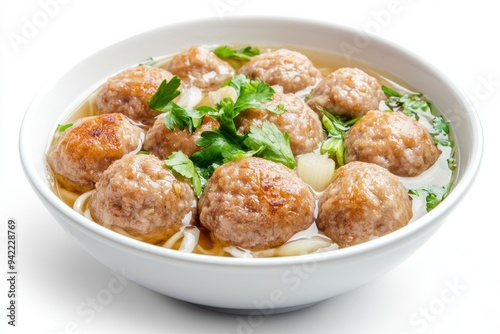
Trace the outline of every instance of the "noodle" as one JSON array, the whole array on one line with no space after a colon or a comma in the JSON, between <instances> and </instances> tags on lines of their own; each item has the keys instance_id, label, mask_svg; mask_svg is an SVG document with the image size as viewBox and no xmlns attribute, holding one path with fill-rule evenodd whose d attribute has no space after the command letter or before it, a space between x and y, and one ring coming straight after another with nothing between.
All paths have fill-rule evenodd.
<instances>
[{"instance_id":1,"label":"noodle","mask_svg":"<svg viewBox=\"0 0 500 334\"><path fill-rule=\"evenodd\" d=\"M162 247L172 249L176 242L183 238L183 233L184 232L180 231L176 233L163 244Z\"/></svg>"},{"instance_id":2,"label":"noodle","mask_svg":"<svg viewBox=\"0 0 500 334\"><path fill-rule=\"evenodd\" d=\"M327 249L336 249L339 247L325 236L320 234L314 224L309 228L296 234L287 242L280 247L258 251L252 251L234 246L223 246L219 244L214 244L213 248L207 249L200 245L200 231L198 227L186 224L191 218L190 216L183 219L184 226L176 233L165 242L158 246L170 249L175 249L183 252L217 256L223 256L225 253L238 258L256 258L280 256L290 256L299 255L317 252ZM95 190L91 190L78 196L74 202L73 209L88 219L94 221L90 213L88 206L88 201ZM125 236L139 240L141 240L133 236L120 227L112 226L112 230ZM175 245L181 240L179 247Z\"/></svg>"},{"instance_id":3,"label":"noodle","mask_svg":"<svg viewBox=\"0 0 500 334\"><path fill-rule=\"evenodd\" d=\"M95 190L90 190L80 195L75 201L73 205L73 209L82 215L86 215L84 213L86 209L87 205L87 202L90 197Z\"/></svg>"},{"instance_id":4,"label":"noodle","mask_svg":"<svg viewBox=\"0 0 500 334\"><path fill-rule=\"evenodd\" d=\"M130 152L129 153L129 154L134 155L140 152L142 148L145 137L145 134L143 133L140 134L139 142L137 148Z\"/></svg>"}]
</instances>

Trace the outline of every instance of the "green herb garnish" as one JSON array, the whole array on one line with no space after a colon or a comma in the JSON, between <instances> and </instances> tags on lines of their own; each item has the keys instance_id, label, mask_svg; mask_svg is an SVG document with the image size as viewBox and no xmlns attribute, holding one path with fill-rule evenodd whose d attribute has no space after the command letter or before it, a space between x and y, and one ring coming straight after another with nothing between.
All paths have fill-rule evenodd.
<instances>
[{"instance_id":1,"label":"green herb garnish","mask_svg":"<svg viewBox=\"0 0 500 334\"><path fill-rule=\"evenodd\" d=\"M434 111L431 102L427 100L423 94L419 93L410 93L402 95L383 85L382 89L389 97L385 102L388 107L393 111L398 111L402 112L406 115L411 117L418 121L421 117L425 117L432 125L432 131L430 131L434 141L437 145L453 147L453 143L449 138L449 126L442 116L437 116Z\"/></svg>"},{"instance_id":2,"label":"green herb garnish","mask_svg":"<svg viewBox=\"0 0 500 334\"><path fill-rule=\"evenodd\" d=\"M183 108L172 101L181 94L178 88L180 87L181 81L178 76L174 76L169 82L165 80L161 83L157 91L149 101L149 107L157 111L166 113L164 120L165 125L170 131L174 131L174 127L182 130L186 128L191 132L194 132L202 123L204 116L212 110L205 107L195 108Z\"/></svg>"},{"instance_id":3,"label":"green herb garnish","mask_svg":"<svg viewBox=\"0 0 500 334\"><path fill-rule=\"evenodd\" d=\"M163 80L158 88L156 93L152 96L148 102L149 107L154 110L158 111L163 112L169 111L170 107L169 103L182 93L178 89L181 84L181 80L178 76L174 76L170 81Z\"/></svg>"},{"instance_id":4,"label":"green herb garnish","mask_svg":"<svg viewBox=\"0 0 500 334\"><path fill-rule=\"evenodd\" d=\"M413 189L409 190L409 194L417 196L421 196L426 195L426 211L429 212L442 202L448 195L450 191L452 183L450 183L445 186L440 187L438 186L433 186L428 188L422 189Z\"/></svg>"},{"instance_id":5,"label":"green herb garnish","mask_svg":"<svg viewBox=\"0 0 500 334\"><path fill-rule=\"evenodd\" d=\"M290 139L288 133L281 133L274 123L264 122L261 128L252 126L247 134L240 134L237 130L234 120L242 111L251 108L266 108L265 104L271 100L275 92L270 86L258 79L252 80L243 75L237 75L224 84L234 88L237 93L238 97L235 101L228 97L220 101L215 108L208 106L204 106L193 109L184 109L169 101L162 109L166 111L165 122L167 127L190 128L195 128L205 115L209 115L218 121L220 128L202 132L196 143L201 149L192 154L190 158L181 153L171 155L166 161L166 165L179 174L192 181L198 197L204 186L203 180L208 179L216 168L220 165L242 157L256 156L279 163L293 169L297 164L290 147ZM286 111L285 106L279 105L276 109L279 114Z\"/></svg>"},{"instance_id":6,"label":"green herb garnish","mask_svg":"<svg viewBox=\"0 0 500 334\"><path fill-rule=\"evenodd\" d=\"M256 155L275 162L279 162L292 169L296 167L296 161L290 147L290 138L287 132L283 133L277 128L275 124L268 122L264 122L261 128L251 126L247 137L244 141L245 145L257 152Z\"/></svg>"},{"instance_id":7,"label":"green herb garnish","mask_svg":"<svg viewBox=\"0 0 500 334\"><path fill-rule=\"evenodd\" d=\"M178 174L182 176L191 181L195 194L199 197L202 191L202 179L194 164L184 153L180 152L173 152L165 161L165 165Z\"/></svg>"},{"instance_id":8,"label":"green herb garnish","mask_svg":"<svg viewBox=\"0 0 500 334\"><path fill-rule=\"evenodd\" d=\"M260 49L249 46L246 47L238 50L233 49L227 46L220 46L213 51L218 57L223 59L227 58L231 58L241 60L248 60L252 57L260 54Z\"/></svg>"},{"instance_id":9,"label":"green herb garnish","mask_svg":"<svg viewBox=\"0 0 500 334\"><path fill-rule=\"evenodd\" d=\"M344 138L347 131L354 123L362 117L362 116L346 121L342 120L340 116L334 115L318 105L316 108L323 113L322 122L328 134L328 138L322 145L320 151L321 155L327 153L329 157L335 160L339 166L345 165L345 151Z\"/></svg>"},{"instance_id":10,"label":"green herb garnish","mask_svg":"<svg viewBox=\"0 0 500 334\"><path fill-rule=\"evenodd\" d=\"M68 123L66 124L58 124L57 129L56 127L56 132L62 132L69 128L74 124L72 123Z\"/></svg>"}]
</instances>

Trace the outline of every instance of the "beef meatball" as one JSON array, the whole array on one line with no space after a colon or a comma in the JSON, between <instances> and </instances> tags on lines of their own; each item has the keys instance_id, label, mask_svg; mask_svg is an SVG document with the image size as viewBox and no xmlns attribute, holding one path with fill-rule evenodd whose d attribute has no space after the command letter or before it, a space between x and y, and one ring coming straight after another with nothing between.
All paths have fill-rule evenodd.
<instances>
[{"instance_id":1,"label":"beef meatball","mask_svg":"<svg viewBox=\"0 0 500 334\"><path fill-rule=\"evenodd\" d=\"M385 95L382 90L380 85L376 79L358 68L339 68L324 78L311 92L310 97L307 103L312 109L317 110L317 104L331 113L337 115L343 115L349 118L354 118L363 115L367 112L374 109L378 109L380 102L385 99Z\"/></svg>"},{"instance_id":2,"label":"beef meatball","mask_svg":"<svg viewBox=\"0 0 500 334\"><path fill-rule=\"evenodd\" d=\"M47 155L47 161L60 185L68 190L82 193L92 189L104 170L114 161L126 154L141 147L144 134L142 129L133 124L123 115L119 113L113 113L96 116L90 116L79 119L70 127L61 133L59 137Z\"/></svg>"},{"instance_id":3,"label":"beef meatball","mask_svg":"<svg viewBox=\"0 0 500 334\"><path fill-rule=\"evenodd\" d=\"M298 177L294 171L280 164L259 158L251 157L233 161L218 167L210 178L199 202L199 222L210 231L212 238L221 242L226 245L238 246L250 250L260 250L278 247L287 241L296 233L309 227L314 221L315 200L309 187Z\"/></svg>"},{"instance_id":4,"label":"beef meatball","mask_svg":"<svg viewBox=\"0 0 500 334\"><path fill-rule=\"evenodd\" d=\"M148 126L152 125L159 114L159 112L150 108L148 104L149 99L155 94L159 86L163 80L170 81L174 76L166 70L161 68L143 65L127 69L108 79L100 89L97 94L95 102L98 112L103 113L113 113L117 112L122 113L135 121ZM182 91L183 87L178 88Z\"/></svg>"},{"instance_id":5,"label":"beef meatball","mask_svg":"<svg viewBox=\"0 0 500 334\"><path fill-rule=\"evenodd\" d=\"M280 49L276 51L264 53L253 57L237 71L238 73L247 75L252 79L258 78L270 85L278 85L283 87L283 93L294 93L311 86L315 86L320 81L322 77L321 73L306 56L296 51L292 51L287 49Z\"/></svg>"},{"instance_id":6,"label":"beef meatball","mask_svg":"<svg viewBox=\"0 0 500 334\"><path fill-rule=\"evenodd\" d=\"M394 174L405 177L417 176L434 164L440 155L440 151L436 146L428 130L414 119L399 112L384 112L375 110L369 112L354 124L347 132L345 137L346 161L361 161L374 163L387 169Z\"/></svg>"},{"instance_id":7,"label":"beef meatball","mask_svg":"<svg viewBox=\"0 0 500 334\"><path fill-rule=\"evenodd\" d=\"M378 165L361 162L351 162L339 168L336 172L334 178L323 194L319 201L319 209L317 223L318 229L322 231L342 248L365 242L377 237L383 236L404 226L409 222L412 216L412 203L407 191L397 177Z\"/></svg>"},{"instance_id":8,"label":"beef meatball","mask_svg":"<svg viewBox=\"0 0 500 334\"><path fill-rule=\"evenodd\" d=\"M285 94L275 93L271 102L265 105L265 109L248 109L242 112L235 120L239 132L244 134L250 130L250 126L262 127L263 121L268 121L275 124L281 132L287 132L290 136L290 144L293 154L296 156L300 154L311 152L317 148L324 139L324 133L321 122L313 110L309 108L305 102L292 93ZM268 110L278 110L281 106L287 110L283 113L276 113Z\"/></svg>"},{"instance_id":9,"label":"beef meatball","mask_svg":"<svg viewBox=\"0 0 500 334\"><path fill-rule=\"evenodd\" d=\"M211 130L214 128L219 128L219 123L213 118L209 116L205 116L201 125L196 131L191 132L186 128L182 130L176 128L172 131L167 128L164 123L164 118L161 117L157 119L151 128L149 128L146 134L144 144L144 149L155 155L161 159L164 159L174 152L178 151L182 151L185 155L190 156L200 148L195 142L200 138L202 132Z\"/></svg>"},{"instance_id":10,"label":"beef meatball","mask_svg":"<svg viewBox=\"0 0 500 334\"><path fill-rule=\"evenodd\" d=\"M172 74L177 75L188 84L193 85L203 90L208 91L216 90L226 81L234 77L235 71L231 65L217 57L213 52L205 48L198 46L194 46L173 57L167 68Z\"/></svg>"},{"instance_id":11,"label":"beef meatball","mask_svg":"<svg viewBox=\"0 0 500 334\"><path fill-rule=\"evenodd\" d=\"M156 156L143 154L133 155L127 154L112 164L102 175L96 185L96 189L91 195L88 206L92 217L96 222L110 229L121 229L136 239L155 244L164 242L177 232L184 226L196 224L197 201L193 190L187 182L176 179L170 170Z\"/></svg>"}]
</instances>

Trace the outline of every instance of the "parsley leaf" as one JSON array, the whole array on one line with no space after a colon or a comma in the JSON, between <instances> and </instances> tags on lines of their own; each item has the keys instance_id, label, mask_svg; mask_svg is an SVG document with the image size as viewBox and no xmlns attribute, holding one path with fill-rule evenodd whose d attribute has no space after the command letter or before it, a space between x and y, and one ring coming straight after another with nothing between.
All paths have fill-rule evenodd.
<instances>
[{"instance_id":1,"label":"parsley leaf","mask_svg":"<svg viewBox=\"0 0 500 334\"><path fill-rule=\"evenodd\" d=\"M198 198L201 194L203 186L206 181L200 175L192 161L183 153L179 151L171 154L165 161L165 165L169 168L174 172L186 178L191 181L195 193Z\"/></svg>"},{"instance_id":2,"label":"parsley leaf","mask_svg":"<svg viewBox=\"0 0 500 334\"><path fill-rule=\"evenodd\" d=\"M148 104L151 109L159 111L164 112L169 110L169 103L175 99L176 97L180 95L180 91L178 89L181 84L181 80L178 76L174 76L170 81L163 80L158 88L156 93L149 99Z\"/></svg>"},{"instance_id":3,"label":"parsley leaf","mask_svg":"<svg viewBox=\"0 0 500 334\"><path fill-rule=\"evenodd\" d=\"M157 91L149 101L148 100L149 107L160 112L166 113L164 120L165 125L170 131L174 131L175 127L181 130L188 128L190 132L194 132L202 123L204 116L211 112L214 109L209 107L189 108L185 109L173 102L173 99L180 95L180 91L178 89L182 83L178 76L174 76L168 83L165 79L160 85Z\"/></svg>"},{"instance_id":4,"label":"parsley leaf","mask_svg":"<svg viewBox=\"0 0 500 334\"><path fill-rule=\"evenodd\" d=\"M174 131L174 126L181 130L185 129L187 127L190 132L194 132L202 123L204 117L209 111L209 109L203 108L195 108L197 109L189 108L185 109L172 102L171 101L166 109L167 113L165 116L164 121L165 125L170 131Z\"/></svg>"},{"instance_id":5,"label":"parsley leaf","mask_svg":"<svg viewBox=\"0 0 500 334\"><path fill-rule=\"evenodd\" d=\"M221 131L214 129L215 130L202 132L201 136L195 144L204 148L194 153L191 158L196 165L202 168L206 168L214 164L219 165L232 160L236 157L242 156L245 152L241 145L227 134Z\"/></svg>"},{"instance_id":6,"label":"parsley leaf","mask_svg":"<svg viewBox=\"0 0 500 334\"><path fill-rule=\"evenodd\" d=\"M238 96L238 98L234 104L234 107L236 115L243 110L251 108L258 108L262 107L262 103L270 101L275 92L273 88L266 83L257 78L258 79L251 80L245 75L240 74L235 76L231 79L222 85L225 86L229 85L234 88Z\"/></svg>"},{"instance_id":7,"label":"parsley leaf","mask_svg":"<svg viewBox=\"0 0 500 334\"><path fill-rule=\"evenodd\" d=\"M260 54L260 50L258 48L254 48L250 46L237 50L231 48L227 46L220 46L213 51L218 57L223 59L226 58L235 58L239 60L248 60L252 57Z\"/></svg>"},{"instance_id":8,"label":"parsley leaf","mask_svg":"<svg viewBox=\"0 0 500 334\"><path fill-rule=\"evenodd\" d=\"M243 110L253 108L258 108L262 107L262 103L265 102L270 101L275 92L273 88L259 79L255 79L241 86L240 85L239 96L234 107L237 113L241 112Z\"/></svg>"},{"instance_id":9,"label":"parsley leaf","mask_svg":"<svg viewBox=\"0 0 500 334\"><path fill-rule=\"evenodd\" d=\"M265 121L260 128L251 125L248 137L244 140L244 144L248 147L256 151L260 151L259 156L268 160L279 162L292 169L296 167L296 161L290 147L290 138L287 132L283 133L282 134L275 124Z\"/></svg>"}]
</instances>

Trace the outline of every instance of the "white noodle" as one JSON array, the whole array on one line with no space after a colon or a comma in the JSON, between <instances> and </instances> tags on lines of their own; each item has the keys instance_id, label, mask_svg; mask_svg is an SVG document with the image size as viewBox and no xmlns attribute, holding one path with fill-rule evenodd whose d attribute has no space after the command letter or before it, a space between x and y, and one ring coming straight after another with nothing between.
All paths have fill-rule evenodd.
<instances>
[{"instance_id":1,"label":"white noodle","mask_svg":"<svg viewBox=\"0 0 500 334\"><path fill-rule=\"evenodd\" d=\"M90 197L95 190L90 190L80 195L75 201L72 208L80 214L85 216L85 214L84 213L86 208L87 202Z\"/></svg>"},{"instance_id":2,"label":"white noodle","mask_svg":"<svg viewBox=\"0 0 500 334\"><path fill-rule=\"evenodd\" d=\"M279 247L257 251L253 251L236 246L227 246L223 248L224 251L237 258L254 258L290 256L301 255L320 252L327 250L333 250L338 249L338 244L333 243L331 239L314 231L316 229L311 228L298 233L287 242ZM211 254L213 253L205 251L204 254Z\"/></svg>"},{"instance_id":3,"label":"white noodle","mask_svg":"<svg viewBox=\"0 0 500 334\"><path fill-rule=\"evenodd\" d=\"M254 256L251 251L235 246L226 246L228 247L224 247L224 251L230 254L234 257L239 258L253 258Z\"/></svg>"},{"instance_id":4,"label":"white noodle","mask_svg":"<svg viewBox=\"0 0 500 334\"><path fill-rule=\"evenodd\" d=\"M317 235L310 238L304 238L298 239L288 242L276 249L276 256L290 256L307 254L315 252L322 248L326 248L332 246L332 242L329 238L322 236Z\"/></svg>"},{"instance_id":5,"label":"white noodle","mask_svg":"<svg viewBox=\"0 0 500 334\"><path fill-rule=\"evenodd\" d=\"M138 145L133 151L129 152L129 154L134 155L141 151L143 144L145 136L143 132L141 132L139 140Z\"/></svg>"},{"instance_id":6,"label":"white noodle","mask_svg":"<svg viewBox=\"0 0 500 334\"><path fill-rule=\"evenodd\" d=\"M86 209L83 214L86 218L93 221L93 219L90 213L90 210L88 209Z\"/></svg>"},{"instance_id":7,"label":"white noodle","mask_svg":"<svg viewBox=\"0 0 500 334\"><path fill-rule=\"evenodd\" d=\"M133 125L143 128L146 126L142 123L134 120L129 117L125 116L126 119Z\"/></svg>"},{"instance_id":8,"label":"white noodle","mask_svg":"<svg viewBox=\"0 0 500 334\"><path fill-rule=\"evenodd\" d=\"M182 238L184 234L182 233L184 232L180 231L176 233L163 244L162 247L172 249L176 242Z\"/></svg>"}]
</instances>

